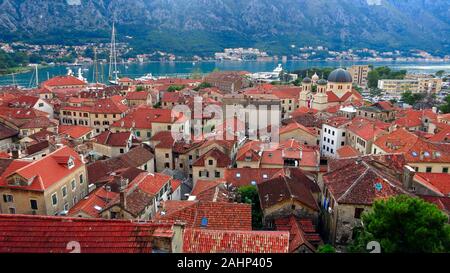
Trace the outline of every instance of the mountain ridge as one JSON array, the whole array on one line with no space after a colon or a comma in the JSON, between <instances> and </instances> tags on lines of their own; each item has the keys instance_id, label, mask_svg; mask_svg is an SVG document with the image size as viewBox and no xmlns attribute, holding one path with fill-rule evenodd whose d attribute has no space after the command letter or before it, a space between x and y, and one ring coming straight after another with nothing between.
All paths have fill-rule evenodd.
<instances>
[{"instance_id":1,"label":"mountain ridge","mask_svg":"<svg viewBox=\"0 0 450 273\"><path fill-rule=\"evenodd\" d=\"M227 47L242 46L255 46L273 53L291 53L290 45L323 45L335 49L345 49L355 47L364 47L385 49L414 48L427 50L440 54L448 53L450 49L450 6L446 0L318 0L314 1L300 0L152 0L68 0L64 1L48 0L35 1L31 0L0 0L0 40L24 40L42 43L49 42L74 42L96 40L107 41L113 18L117 25L122 41L126 35L134 37L130 42L139 51L151 49L168 51L181 54L190 53L211 53Z\"/></svg>"}]
</instances>

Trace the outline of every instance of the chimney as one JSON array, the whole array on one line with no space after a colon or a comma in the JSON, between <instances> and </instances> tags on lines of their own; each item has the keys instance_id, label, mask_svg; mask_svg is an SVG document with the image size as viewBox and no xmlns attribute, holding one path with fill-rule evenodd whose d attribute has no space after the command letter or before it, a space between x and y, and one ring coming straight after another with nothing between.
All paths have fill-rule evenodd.
<instances>
[{"instance_id":1,"label":"chimney","mask_svg":"<svg viewBox=\"0 0 450 273\"><path fill-rule=\"evenodd\" d=\"M14 159L19 159L19 150L15 148L11 150L12 158Z\"/></svg>"},{"instance_id":2,"label":"chimney","mask_svg":"<svg viewBox=\"0 0 450 273\"><path fill-rule=\"evenodd\" d=\"M410 190L412 190L413 186L413 179L415 175L415 170L411 167L407 165L405 165L404 168L402 182L405 189L409 191Z\"/></svg>"},{"instance_id":3,"label":"chimney","mask_svg":"<svg viewBox=\"0 0 450 273\"><path fill-rule=\"evenodd\" d=\"M126 209L126 194L124 190L121 190L120 193L120 206L123 208L121 209Z\"/></svg>"}]
</instances>

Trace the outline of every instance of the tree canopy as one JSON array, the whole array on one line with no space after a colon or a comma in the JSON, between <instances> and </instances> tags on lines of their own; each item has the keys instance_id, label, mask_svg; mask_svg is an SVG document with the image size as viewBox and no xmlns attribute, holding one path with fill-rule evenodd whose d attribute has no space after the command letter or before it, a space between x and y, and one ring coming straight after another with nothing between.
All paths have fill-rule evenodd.
<instances>
[{"instance_id":1,"label":"tree canopy","mask_svg":"<svg viewBox=\"0 0 450 273\"><path fill-rule=\"evenodd\" d=\"M450 95L448 96L446 96L444 100L444 104L440 107L440 110L445 114L450 113Z\"/></svg>"},{"instance_id":2,"label":"tree canopy","mask_svg":"<svg viewBox=\"0 0 450 273\"><path fill-rule=\"evenodd\" d=\"M374 241L380 243L382 253L425 253L446 252L450 252L450 226L448 223L448 217L434 205L418 198L413 198L405 195L401 195L385 200L379 200L375 202L370 212L363 214L363 227L353 244L349 248L349 252L367 252L366 247L369 242Z\"/></svg>"},{"instance_id":3,"label":"tree canopy","mask_svg":"<svg viewBox=\"0 0 450 273\"><path fill-rule=\"evenodd\" d=\"M262 222L262 218L263 214L260 205L259 196L257 188L254 186L243 186L238 189L240 200L243 203L251 204L252 206L252 225L253 229L260 229L263 227Z\"/></svg>"}]
</instances>

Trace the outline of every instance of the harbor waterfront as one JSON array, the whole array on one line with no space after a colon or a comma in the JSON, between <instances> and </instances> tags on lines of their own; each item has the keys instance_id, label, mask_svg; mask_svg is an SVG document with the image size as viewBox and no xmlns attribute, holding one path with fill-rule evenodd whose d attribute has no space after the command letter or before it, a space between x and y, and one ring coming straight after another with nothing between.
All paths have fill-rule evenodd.
<instances>
[{"instance_id":1,"label":"harbor waterfront","mask_svg":"<svg viewBox=\"0 0 450 273\"><path fill-rule=\"evenodd\" d=\"M270 61L207 61L203 62L159 62L137 63L118 64L119 77L138 78L150 73L155 76L186 77L193 73L209 73L215 70L223 71L236 70L248 71L254 73L272 71L280 62L284 70L292 72L298 69L303 69L317 67L346 67L358 64L367 64L375 66L373 67L387 66L395 70L405 69L412 73L434 73L440 70L450 71L450 62L428 62L424 61L416 62L374 62L362 61L358 62L348 61L288 61L284 62ZM92 64L88 64L75 67L60 65L46 67L39 69L39 80L46 80L55 76L67 74L69 68L76 72L80 66L81 67L83 75L90 83L94 81L94 70ZM34 69L28 72L15 74L3 75L0 76L0 86L16 84L23 87L34 87L36 81L34 80L35 73ZM99 76L99 82L108 83L109 64L103 63L99 69L103 77Z\"/></svg>"}]
</instances>

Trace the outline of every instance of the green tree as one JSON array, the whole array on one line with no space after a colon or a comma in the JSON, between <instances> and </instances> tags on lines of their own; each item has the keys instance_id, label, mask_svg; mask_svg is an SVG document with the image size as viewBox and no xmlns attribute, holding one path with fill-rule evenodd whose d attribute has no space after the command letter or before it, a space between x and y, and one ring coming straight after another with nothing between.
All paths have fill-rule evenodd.
<instances>
[{"instance_id":1,"label":"green tree","mask_svg":"<svg viewBox=\"0 0 450 273\"><path fill-rule=\"evenodd\" d=\"M211 84L206 82L201 82L203 83L199 84L199 86L197 86L194 90L198 91L206 88L211 88L212 86Z\"/></svg>"},{"instance_id":2,"label":"green tree","mask_svg":"<svg viewBox=\"0 0 450 273\"><path fill-rule=\"evenodd\" d=\"M406 103L410 105L414 105L424 98L426 96L423 94L417 93L413 94L411 91L407 91L402 94L402 100Z\"/></svg>"},{"instance_id":3,"label":"green tree","mask_svg":"<svg viewBox=\"0 0 450 273\"><path fill-rule=\"evenodd\" d=\"M185 86L183 85L171 85L167 90L167 92L172 92L179 91L185 88Z\"/></svg>"},{"instance_id":4,"label":"green tree","mask_svg":"<svg viewBox=\"0 0 450 273\"><path fill-rule=\"evenodd\" d=\"M336 252L335 248L332 245L326 244L321 246L317 249L317 253L336 253Z\"/></svg>"},{"instance_id":5,"label":"green tree","mask_svg":"<svg viewBox=\"0 0 450 273\"><path fill-rule=\"evenodd\" d=\"M450 113L450 95L449 95L445 97L444 102L445 102L441 107L440 105L440 110L445 114Z\"/></svg>"},{"instance_id":6,"label":"green tree","mask_svg":"<svg viewBox=\"0 0 450 273\"><path fill-rule=\"evenodd\" d=\"M445 71L444 70L440 70L436 72L435 75L437 77L442 77L444 75Z\"/></svg>"},{"instance_id":7,"label":"green tree","mask_svg":"<svg viewBox=\"0 0 450 273\"><path fill-rule=\"evenodd\" d=\"M369 242L373 241L380 242L382 253L419 253L450 252L450 226L448 223L448 217L434 205L418 198L413 198L405 195L401 195L384 200L378 200L374 203L371 211L362 215L363 227L357 234L356 239L348 250L352 252L367 252L366 247Z\"/></svg>"},{"instance_id":8,"label":"green tree","mask_svg":"<svg viewBox=\"0 0 450 273\"><path fill-rule=\"evenodd\" d=\"M259 196L257 188L254 186L243 186L238 189L238 191L240 198L240 202L243 203L251 204L252 206L252 227L257 230L262 228L263 227L262 220L263 214L260 205Z\"/></svg>"},{"instance_id":9,"label":"green tree","mask_svg":"<svg viewBox=\"0 0 450 273\"><path fill-rule=\"evenodd\" d=\"M144 87L142 86L137 86L136 89L137 92L144 91Z\"/></svg>"}]
</instances>

